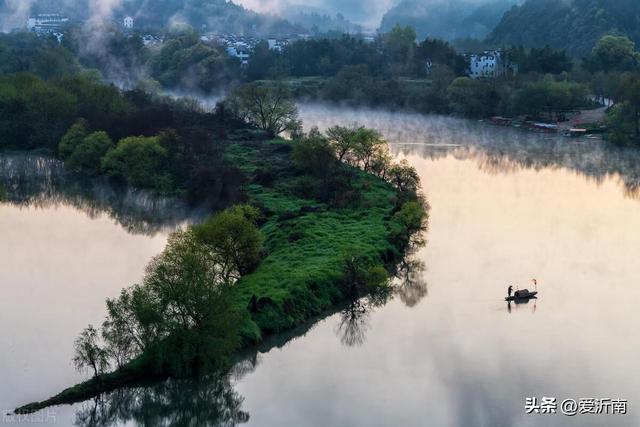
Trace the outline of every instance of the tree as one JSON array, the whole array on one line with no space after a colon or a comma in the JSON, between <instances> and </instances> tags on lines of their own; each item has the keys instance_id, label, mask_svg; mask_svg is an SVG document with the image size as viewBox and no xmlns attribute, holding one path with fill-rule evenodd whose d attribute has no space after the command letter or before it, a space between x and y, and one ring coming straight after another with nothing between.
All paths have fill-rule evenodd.
<instances>
[{"instance_id":1,"label":"tree","mask_svg":"<svg viewBox=\"0 0 640 427\"><path fill-rule=\"evenodd\" d=\"M449 43L443 40L432 38L427 38L417 46L417 57L422 63L420 65L426 68L426 61L428 60L435 64L449 67L457 76L464 75L469 66L468 60L457 52Z\"/></svg>"},{"instance_id":2,"label":"tree","mask_svg":"<svg viewBox=\"0 0 640 427\"><path fill-rule=\"evenodd\" d=\"M414 195L417 193L420 187L420 178L416 170L411 166L409 164L407 160L403 160L398 164L391 166L388 172L387 177L388 182L392 184L399 193L404 193Z\"/></svg>"},{"instance_id":3,"label":"tree","mask_svg":"<svg viewBox=\"0 0 640 427\"><path fill-rule=\"evenodd\" d=\"M256 224L261 213L255 208L248 205L239 205L228 209L213 216L203 223L193 228L196 238L212 255L214 260L218 266L222 280L231 283L254 270L261 258L262 243L264 239Z\"/></svg>"},{"instance_id":4,"label":"tree","mask_svg":"<svg viewBox=\"0 0 640 427\"><path fill-rule=\"evenodd\" d=\"M83 142L89 131L89 123L84 119L80 119L74 123L61 140L58 146L58 152L63 159L68 159L76 148L78 146Z\"/></svg>"},{"instance_id":5,"label":"tree","mask_svg":"<svg viewBox=\"0 0 640 427\"><path fill-rule=\"evenodd\" d=\"M309 133L296 141L294 147L292 157L297 169L309 177L314 177L309 181L302 180L302 184L309 184L314 196L321 200L328 200L333 189L337 175L336 175L338 163L334 149L328 138L321 134L317 128L313 128Z\"/></svg>"},{"instance_id":6,"label":"tree","mask_svg":"<svg viewBox=\"0 0 640 427\"><path fill-rule=\"evenodd\" d=\"M597 43L590 56L585 59L585 66L593 72L602 71L630 71L638 69L640 62L640 53L636 52L635 47L635 43L626 36L604 35Z\"/></svg>"},{"instance_id":7,"label":"tree","mask_svg":"<svg viewBox=\"0 0 640 427\"><path fill-rule=\"evenodd\" d=\"M211 251L211 245L205 245L197 238L193 228L172 233L164 251L149 264L141 287L147 295L148 302L147 315L151 320L151 324L158 332L158 336L151 346L151 354L157 365L174 376L194 375L201 369L221 367L238 347L240 340L239 331L242 313L232 302L231 295L232 283L227 279L224 266L219 263L220 254Z\"/></svg>"},{"instance_id":8,"label":"tree","mask_svg":"<svg viewBox=\"0 0 640 427\"><path fill-rule=\"evenodd\" d=\"M616 97L619 102L614 106L607 117L607 121L611 129L611 139L614 143L621 144L640 143L640 75L636 74L629 74L624 77L619 84Z\"/></svg>"},{"instance_id":9,"label":"tree","mask_svg":"<svg viewBox=\"0 0 640 427\"><path fill-rule=\"evenodd\" d=\"M280 134L286 131L295 132L302 126L298 118L298 110L288 87L280 83L270 86L263 86L255 83L251 83L241 87L233 92L228 101L232 110L241 119L267 132L273 136Z\"/></svg>"},{"instance_id":10,"label":"tree","mask_svg":"<svg viewBox=\"0 0 640 427\"><path fill-rule=\"evenodd\" d=\"M162 191L168 191L172 188L171 176L165 172L163 167L168 158L167 150L160 144L158 137L141 137L130 137L120 140L116 147L108 152L102 161L102 170L110 177L121 180L130 185L146 188L150 188Z\"/></svg>"},{"instance_id":11,"label":"tree","mask_svg":"<svg viewBox=\"0 0 640 427\"><path fill-rule=\"evenodd\" d=\"M384 155L387 143L378 131L361 127L354 131L352 138L353 138L353 145L352 163L362 168L365 172L369 172L371 167L380 156Z\"/></svg>"},{"instance_id":12,"label":"tree","mask_svg":"<svg viewBox=\"0 0 640 427\"><path fill-rule=\"evenodd\" d=\"M91 174L96 174L100 171L102 159L113 146L113 143L105 131L90 133L75 148L68 158L66 165L72 170L85 172Z\"/></svg>"},{"instance_id":13,"label":"tree","mask_svg":"<svg viewBox=\"0 0 640 427\"><path fill-rule=\"evenodd\" d=\"M466 77L459 77L453 81L447 90L447 94L450 106L453 111L467 117L485 117L494 114L496 108L499 101L499 96L493 87L487 82Z\"/></svg>"},{"instance_id":14,"label":"tree","mask_svg":"<svg viewBox=\"0 0 640 427\"><path fill-rule=\"evenodd\" d=\"M588 92L585 86L572 82L556 81L550 76L546 76L544 79L534 82L527 83L513 94L512 103L512 108L516 114L527 114L536 115L542 113L546 113L551 120L555 114L568 110L578 108L586 105L588 97Z\"/></svg>"},{"instance_id":15,"label":"tree","mask_svg":"<svg viewBox=\"0 0 640 427\"><path fill-rule=\"evenodd\" d=\"M326 132L330 145L338 159L341 163L349 155L351 155L355 144L353 138L354 134L357 130L357 128L351 128L340 126L334 126L326 130Z\"/></svg>"},{"instance_id":16,"label":"tree","mask_svg":"<svg viewBox=\"0 0 640 427\"><path fill-rule=\"evenodd\" d=\"M73 363L78 371L82 371L86 369L91 369L94 374L94 378L98 378L101 373L109 366L107 353L99 344L99 332L90 324L80 335L75 342L75 355L73 359Z\"/></svg>"},{"instance_id":17,"label":"tree","mask_svg":"<svg viewBox=\"0 0 640 427\"><path fill-rule=\"evenodd\" d=\"M388 59L390 68L392 74L409 74L413 73L416 46L415 43L417 35L414 29L409 26L403 27L396 25L390 32L383 35L383 42L384 50Z\"/></svg>"}]
</instances>

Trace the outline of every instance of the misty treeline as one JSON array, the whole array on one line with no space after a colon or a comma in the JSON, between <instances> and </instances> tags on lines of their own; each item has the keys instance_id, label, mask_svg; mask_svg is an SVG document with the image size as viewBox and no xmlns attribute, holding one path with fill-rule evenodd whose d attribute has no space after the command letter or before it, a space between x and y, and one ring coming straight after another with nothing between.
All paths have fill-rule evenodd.
<instances>
[{"instance_id":1,"label":"misty treeline","mask_svg":"<svg viewBox=\"0 0 640 427\"><path fill-rule=\"evenodd\" d=\"M467 77L469 62L446 41L427 38L419 43L412 28L395 26L389 33L380 35L373 43L347 36L337 39L325 39L293 42L281 52L271 51L265 44L257 47L247 70L247 80L272 80L283 79L290 82L293 91L298 98L388 108L404 108L430 113L453 113L465 116L482 118L494 115L547 114L589 106L589 88L581 82L572 82L570 76L574 63L566 53L548 48L526 49L520 47L504 48L505 59L517 64L517 73L510 72L498 78L473 80ZM549 92L557 92L557 97L549 97Z\"/></svg>"}]
</instances>

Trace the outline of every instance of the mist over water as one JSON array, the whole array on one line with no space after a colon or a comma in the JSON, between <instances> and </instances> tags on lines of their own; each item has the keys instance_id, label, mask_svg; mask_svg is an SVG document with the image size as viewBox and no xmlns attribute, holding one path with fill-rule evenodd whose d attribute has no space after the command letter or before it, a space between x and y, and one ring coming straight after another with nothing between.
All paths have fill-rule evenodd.
<instances>
[{"instance_id":1,"label":"mist over water","mask_svg":"<svg viewBox=\"0 0 640 427\"><path fill-rule=\"evenodd\" d=\"M399 156L418 156L435 160L451 156L460 160L474 160L479 169L490 174L511 174L524 169L539 171L545 169L568 169L598 184L608 181L618 182L624 195L631 198L640 198L640 155L637 150L614 147L598 139L568 138L557 135L543 135L506 127L498 127L482 122L443 116L438 116L370 109L353 109L315 104L301 104L300 115L307 131L314 125L323 130L337 124L345 126L366 126L380 131L390 144L392 152Z\"/></svg>"}]
</instances>

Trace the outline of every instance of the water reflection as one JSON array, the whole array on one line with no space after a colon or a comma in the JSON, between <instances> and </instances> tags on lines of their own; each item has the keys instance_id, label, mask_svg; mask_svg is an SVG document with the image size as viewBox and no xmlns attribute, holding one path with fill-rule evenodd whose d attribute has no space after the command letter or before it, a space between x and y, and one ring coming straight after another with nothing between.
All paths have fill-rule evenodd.
<instances>
[{"instance_id":1,"label":"water reflection","mask_svg":"<svg viewBox=\"0 0 640 427\"><path fill-rule=\"evenodd\" d=\"M346 308L340 312L340 321L336 328L336 335L340 337L340 342L347 347L355 347L363 345L366 339L366 333L369 328L369 319L371 312L371 308L367 299L360 299L353 302Z\"/></svg>"},{"instance_id":2,"label":"water reflection","mask_svg":"<svg viewBox=\"0 0 640 427\"><path fill-rule=\"evenodd\" d=\"M355 123L380 130L390 143L393 154L406 156L417 155L434 161L451 155L458 160L474 160L481 171L490 174L507 174L527 169L535 170L564 168L575 172L593 182L599 184L612 177L621 183L626 197L640 200L640 153L637 149L615 147L598 139L575 139L551 135L541 135L511 128L497 127L484 123L447 117L371 110L359 110L326 107L319 105L308 104L300 106L301 116L307 126L318 126L321 130L336 124L349 125Z\"/></svg>"},{"instance_id":3,"label":"water reflection","mask_svg":"<svg viewBox=\"0 0 640 427\"><path fill-rule=\"evenodd\" d=\"M242 410L243 398L232 388L229 376L208 376L197 381L179 380L170 380L153 386L121 389L84 403L76 415L75 425L85 427L104 427L132 423L144 426L161 426L166 425L189 426L235 426L249 421L249 414Z\"/></svg>"},{"instance_id":4,"label":"water reflection","mask_svg":"<svg viewBox=\"0 0 640 427\"><path fill-rule=\"evenodd\" d=\"M375 310L384 306L397 296L406 307L414 307L424 298L428 295L427 284L424 278L426 264L416 256L417 250L424 245L424 239L419 239L420 244L414 244L407 252L407 256L398 264L394 277L391 282L390 288L378 291L353 301L339 312L339 321L336 326L335 333L339 338L341 343L347 347L360 347L366 342L366 335L370 328L369 319Z\"/></svg>"},{"instance_id":5,"label":"water reflection","mask_svg":"<svg viewBox=\"0 0 640 427\"><path fill-rule=\"evenodd\" d=\"M175 229L178 225L203 214L191 210L183 203L177 199L157 197L145 191L117 188L101 180L82 179L66 173L61 162L52 158L29 154L0 155L0 200L21 207L34 207L38 209L44 209L66 205L76 208L93 219L106 214L128 231L135 234L153 235L159 232Z\"/></svg>"},{"instance_id":6,"label":"water reflection","mask_svg":"<svg viewBox=\"0 0 640 427\"><path fill-rule=\"evenodd\" d=\"M395 293L405 306L410 308L414 307L424 298L428 295L428 287L424 275L426 268L426 264L419 258L413 256L404 260L399 264L396 276L396 280Z\"/></svg>"}]
</instances>

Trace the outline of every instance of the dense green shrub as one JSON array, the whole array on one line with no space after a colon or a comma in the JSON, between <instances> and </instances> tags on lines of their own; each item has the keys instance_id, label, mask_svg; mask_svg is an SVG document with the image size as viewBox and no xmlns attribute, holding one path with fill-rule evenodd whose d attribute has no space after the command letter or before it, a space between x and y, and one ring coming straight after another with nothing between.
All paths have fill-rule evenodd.
<instances>
[{"instance_id":1,"label":"dense green shrub","mask_svg":"<svg viewBox=\"0 0 640 427\"><path fill-rule=\"evenodd\" d=\"M128 137L118 142L117 146L106 154L102 162L102 170L110 177L121 180L132 186L168 191L172 188L171 177L166 171L165 164L168 158L167 150L159 143L159 137Z\"/></svg>"}]
</instances>

